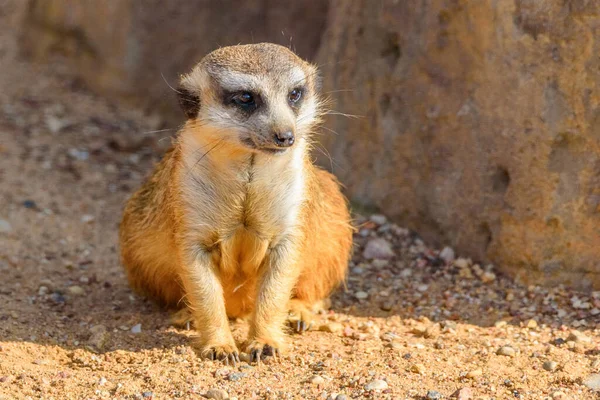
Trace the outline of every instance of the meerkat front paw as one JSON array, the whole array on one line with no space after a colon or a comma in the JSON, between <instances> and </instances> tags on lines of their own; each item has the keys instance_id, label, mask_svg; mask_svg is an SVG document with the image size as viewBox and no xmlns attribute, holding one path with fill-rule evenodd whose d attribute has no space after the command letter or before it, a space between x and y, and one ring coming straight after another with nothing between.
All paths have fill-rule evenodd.
<instances>
[{"instance_id":1,"label":"meerkat front paw","mask_svg":"<svg viewBox=\"0 0 600 400\"><path fill-rule=\"evenodd\" d=\"M215 361L223 361L227 365L235 365L240 362L238 349L235 344L214 344L208 343L200 346L200 353L201 357L209 359Z\"/></svg>"},{"instance_id":2,"label":"meerkat front paw","mask_svg":"<svg viewBox=\"0 0 600 400\"><path fill-rule=\"evenodd\" d=\"M274 357L276 360L281 354L283 346L282 343L277 343L276 341L272 341L259 339L252 339L246 347L246 351L249 355L250 363L259 362L267 357Z\"/></svg>"}]
</instances>

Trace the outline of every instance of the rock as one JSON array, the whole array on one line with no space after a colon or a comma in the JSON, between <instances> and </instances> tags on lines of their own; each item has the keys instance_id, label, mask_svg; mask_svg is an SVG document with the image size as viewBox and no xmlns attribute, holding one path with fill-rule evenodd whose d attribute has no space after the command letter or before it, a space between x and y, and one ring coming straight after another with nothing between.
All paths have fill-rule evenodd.
<instances>
[{"instance_id":1,"label":"rock","mask_svg":"<svg viewBox=\"0 0 600 400\"><path fill-rule=\"evenodd\" d=\"M542 366L544 370L549 371L551 372L556 370L559 364L553 361L545 361Z\"/></svg>"},{"instance_id":2,"label":"rock","mask_svg":"<svg viewBox=\"0 0 600 400\"><path fill-rule=\"evenodd\" d=\"M466 375L465 374L466 378L473 379L483 375L483 373L482 369L477 369L469 371Z\"/></svg>"},{"instance_id":3,"label":"rock","mask_svg":"<svg viewBox=\"0 0 600 400\"><path fill-rule=\"evenodd\" d=\"M344 327L343 324L336 322L329 322L331 323L324 324L319 327L319 331L322 331L332 333L337 333L343 331Z\"/></svg>"},{"instance_id":4,"label":"rock","mask_svg":"<svg viewBox=\"0 0 600 400\"><path fill-rule=\"evenodd\" d=\"M336 171L350 198L382 210L430 241L442 242L475 259L488 260L521 280L552 285L562 282L588 289L591 285L600 288L600 236L597 232L600 214L600 151L598 133L598 106L592 101L581 103L581 92L591 82L600 82L600 60L592 49L600 47L600 36L577 34L567 27L577 26L578 32L595 32L600 4L596 1L576 2L578 6L565 9L563 0L546 0L541 8L536 0L506 2L512 6L498 7L494 0L466 1L452 8L447 1L425 2L397 1L367 10L364 2L332 1L327 28L317 59L323 74L323 92L331 92L332 102L345 113L361 115L366 124L339 117L328 119L326 127L344 135L323 135L319 139L339 166ZM328 156L316 155L323 165L329 165ZM353 88L352 92L332 92L341 88ZM496 60L508 60L509 68ZM350 60L341 67L338 60ZM561 44L549 50L550 43Z\"/></svg>"},{"instance_id":5,"label":"rock","mask_svg":"<svg viewBox=\"0 0 600 400\"><path fill-rule=\"evenodd\" d=\"M472 400L473 398L473 391L472 389L468 387L464 387L464 388L459 389L452 394L450 398L455 398L458 400Z\"/></svg>"},{"instance_id":6,"label":"rock","mask_svg":"<svg viewBox=\"0 0 600 400\"><path fill-rule=\"evenodd\" d=\"M242 362L250 363L250 359L249 354L244 352L240 352L239 357Z\"/></svg>"},{"instance_id":7,"label":"rock","mask_svg":"<svg viewBox=\"0 0 600 400\"><path fill-rule=\"evenodd\" d=\"M425 366L422 364L415 364L410 367L410 371L418 374L423 375L425 374L427 370Z\"/></svg>"},{"instance_id":8,"label":"rock","mask_svg":"<svg viewBox=\"0 0 600 400\"><path fill-rule=\"evenodd\" d=\"M370 391L380 390L384 390L388 388L388 384L386 381L382 380L374 380L365 385L365 390Z\"/></svg>"},{"instance_id":9,"label":"rock","mask_svg":"<svg viewBox=\"0 0 600 400\"><path fill-rule=\"evenodd\" d=\"M568 397L565 393L560 391L556 391L551 394L551 398L554 400L567 400L568 398Z\"/></svg>"},{"instance_id":10,"label":"rock","mask_svg":"<svg viewBox=\"0 0 600 400\"><path fill-rule=\"evenodd\" d=\"M221 400L225 400L229 399L229 394L225 390L219 389L209 389L204 396L205 397L209 399Z\"/></svg>"},{"instance_id":11,"label":"rock","mask_svg":"<svg viewBox=\"0 0 600 400\"><path fill-rule=\"evenodd\" d=\"M336 400L346 400L349 398L346 395L342 394L338 394L335 399Z\"/></svg>"},{"instance_id":12,"label":"rock","mask_svg":"<svg viewBox=\"0 0 600 400\"><path fill-rule=\"evenodd\" d=\"M131 329L131 333L136 334L138 334L142 332L142 328L141 324L135 324Z\"/></svg>"},{"instance_id":13,"label":"rock","mask_svg":"<svg viewBox=\"0 0 600 400\"><path fill-rule=\"evenodd\" d=\"M573 330L567 338L567 342L570 341L578 343L590 343L592 339L588 337L581 332L576 330Z\"/></svg>"},{"instance_id":14,"label":"rock","mask_svg":"<svg viewBox=\"0 0 600 400\"><path fill-rule=\"evenodd\" d=\"M369 297L368 293L367 293L363 291L359 291L355 293L355 297L360 300L363 300L368 298Z\"/></svg>"},{"instance_id":15,"label":"rock","mask_svg":"<svg viewBox=\"0 0 600 400\"><path fill-rule=\"evenodd\" d=\"M47 294L49 292L49 288L45 286L40 286L38 290L38 294L39 296L43 296Z\"/></svg>"},{"instance_id":16,"label":"rock","mask_svg":"<svg viewBox=\"0 0 600 400\"><path fill-rule=\"evenodd\" d=\"M78 296L85 294L85 290L80 286L74 285L75 286L70 286L68 289L68 291L71 295Z\"/></svg>"},{"instance_id":17,"label":"rock","mask_svg":"<svg viewBox=\"0 0 600 400\"><path fill-rule=\"evenodd\" d=\"M145 398L147 398L152 399L153 397L153 392L149 391L146 391L142 393L142 397Z\"/></svg>"},{"instance_id":18,"label":"rock","mask_svg":"<svg viewBox=\"0 0 600 400\"><path fill-rule=\"evenodd\" d=\"M378 214L373 214L375 215L371 215L369 219L373 222L378 225L384 225L387 221L387 220L386 216Z\"/></svg>"},{"instance_id":19,"label":"rock","mask_svg":"<svg viewBox=\"0 0 600 400\"><path fill-rule=\"evenodd\" d=\"M95 325L90 329L91 335L88 341L89 344L99 350L103 349L108 338L107 328L103 325Z\"/></svg>"},{"instance_id":20,"label":"rock","mask_svg":"<svg viewBox=\"0 0 600 400\"><path fill-rule=\"evenodd\" d=\"M364 250L363 255L366 259L388 259L394 257L395 253L392 249L391 244L386 240L382 238L377 238L369 240Z\"/></svg>"},{"instance_id":21,"label":"rock","mask_svg":"<svg viewBox=\"0 0 600 400\"><path fill-rule=\"evenodd\" d=\"M444 247L442 251L440 252L439 257L447 263L449 264L453 262L455 258L455 253L453 249L449 247Z\"/></svg>"},{"instance_id":22,"label":"rock","mask_svg":"<svg viewBox=\"0 0 600 400\"><path fill-rule=\"evenodd\" d=\"M122 0L109 8L94 2L73 2L69 0L58 0L50 3L37 1L27 10L28 16L24 18L23 35L20 44L24 53L37 60L44 60L53 51L66 52L66 60L92 89L107 95L116 95L144 108L149 105L152 111L147 117L150 125L160 124L155 115L165 116L166 123L180 123L183 115L169 86L175 87L183 66L191 67L206 53L221 46L248 42L257 43L265 41L275 42L286 46L291 45L303 57L313 60L324 30L328 7L328 0L301 0L290 3L277 2L268 6L261 0L251 0L240 3L234 0L223 0L209 6L205 3L174 0L157 7L139 7L136 0ZM156 60L155 54L166 54L170 56ZM102 63L92 62L95 57L102 59ZM75 39L72 32L77 32L78 37L86 39ZM135 49L135 58L131 55L130 49ZM144 96L138 90L144 86ZM156 125L149 130L161 129ZM251 30L252 40L247 38ZM166 96L172 101L164 101ZM216 23L217 19L225 23Z\"/></svg>"},{"instance_id":23,"label":"rock","mask_svg":"<svg viewBox=\"0 0 600 400\"><path fill-rule=\"evenodd\" d=\"M583 384L587 387L591 389L596 391L600 391L600 374L593 374L588 376L583 380Z\"/></svg>"},{"instance_id":24,"label":"rock","mask_svg":"<svg viewBox=\"0 0 600 400\"><path fill-rule=\"evenodd\" d=\"M102 386L107 383L107 379L105 377L101 377L98 382L98 385L101 386Z\"/></svg>"},{"instance_id":25,"label":"rock","mask_svg":"<svg viewBox=\"0 0 600 400\"><path fill-rule=\"evenodd\" d=\"M442 399L442 394L436 391L430 390L429 390L426 395L425 398L428 400L438 400Z\"/></svg>"},{"instance_id":26,"label":"rock","mask_svg":"<svg viewBox=\"0 0 600 400\"><path fill-rule=\"evenodd\" d=\"M322 377L318 375L313 375L309 380L310 383L315 385L319 385L324 383L325 381L326 380Z\"/></svg>"},{"instance_id":27,"label":"rock","mask_svg":"<svg viewBox=\"0 0 600 400\"><path fill-rule=\"evenodd\" d=\"M497 351L496 354L499 355L511 357L515 357L516 353L516 350L513 348L509 346L502 346L504 347L500 347Z\"/></svg>"},{"instance_id":28,"label":"rock","mask_svg":"<svg viewBox=\"0 0 600 400\"><path fill-rule=\"evenodd\" d=\"M11 233L13 229L11 224L6 220L2 219L0 219L0 233Z\"/></svg>"}]
</instances>

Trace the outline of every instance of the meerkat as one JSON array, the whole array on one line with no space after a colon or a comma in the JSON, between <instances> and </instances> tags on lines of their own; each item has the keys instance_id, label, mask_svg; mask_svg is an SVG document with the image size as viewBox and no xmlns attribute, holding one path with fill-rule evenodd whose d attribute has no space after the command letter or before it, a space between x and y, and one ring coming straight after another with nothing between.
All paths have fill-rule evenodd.
<instances>
[{"instance_id":1,"label":"meerkat","mask_svg":"<svg viewBox=\"0 0 600 400\"><path fill-rule=\"evenodd\" d=\"M131 285L135 290L169 306L183 306L189 313L198 336L199 355L228 362L239 362L239 351L230 329L229 319L248 317L249 333L245 348L253 362L285 351L285 326L291 315L296 317L294 328L300 333L309 327L313 313L344 280L352 245L352 229L347 203L334 176L314 165L310 156L312 135L324 112L318 89L317 68L283 46L261 43L220 48L206 55L189 74L183 75L177 93L187 120L177 133L172 146L143 185L127 202L120 226L121 259Z\"/></svg>"}]
</instances>

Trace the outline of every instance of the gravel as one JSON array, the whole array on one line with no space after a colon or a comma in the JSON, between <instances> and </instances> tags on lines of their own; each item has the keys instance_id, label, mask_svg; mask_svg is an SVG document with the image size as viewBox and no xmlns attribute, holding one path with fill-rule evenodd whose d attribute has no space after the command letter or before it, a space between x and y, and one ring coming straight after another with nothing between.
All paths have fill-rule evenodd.
<instances>
[{"instance_id":1,"label":"gravel","mask_svg":"<svg viewBox=\"0 0 600 400\"><path fill-rule=\"evenodd\" d=\"M241 362L235 367L200 359L195 351L196 332L169 324L169 313L140 296L133 296L119 262L117 229L124 202L160 158L153 145L168 142L178 124L163 126L170 131L155 133L142 112L94 95L81 85L60 59L44 68L13 57L15 47L11 40L20 27L11 22L22 2L8 0L0 3L0 122L1 220L10 221L12 232L0 235L0 336L2 340L0 356L0 397L47 398L138 398L149 389L154 398L199 398L210 390L226 390L233 399L282 399L351 398L412 399L425 397L428 389L445 395L458 391L460 400L515 398L515 389L522 398L543 399L550 398L593 399L598 388L600 333L600 292L580 293L560 285L546 288L514 282L496 266L469 259L453 248L437 248L386 217L358 213L352 216L358 229L346 284L332 294L331 309L314 315L315 330L287 337L288 351L276 361L267 359L260 365L249 366L247 353L240 353ZM231 320L231 331L241 351L249 329L245 320ZM54 135L46 124L47 114L70 124ZM365 390L375 380L387 383L386 389ZM514 350L507 356L493 354L505 345ZM542 369L547 360L558 364L553 372ZM307 382L315 373L324 380L320 385ZM130 334L138 323L145 334ZM73 285L82 289L82 295L72 294ZM467 374L480 370L482 375L466 378ZM139 142L134 147L114 143ZM357 292L369 295L359 301Z\"/></svg>"}]
</instances>

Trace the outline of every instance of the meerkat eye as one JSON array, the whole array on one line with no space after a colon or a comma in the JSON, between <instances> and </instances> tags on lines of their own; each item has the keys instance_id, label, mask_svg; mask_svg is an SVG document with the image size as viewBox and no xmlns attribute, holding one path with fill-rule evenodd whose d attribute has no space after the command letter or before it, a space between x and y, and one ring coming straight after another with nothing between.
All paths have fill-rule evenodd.
<instances>
[{"instance_id":1,"label":"meerkat eye","mask_svg":"<svg viewBox=\"0 0 600 400\"><path fill-rule=\"evenodd\" d=\"M301 99L302 95L302 89L298 88L294 89L289 93L288 98L291 103L296 103Z\"/></svg>"},{"instance_id":2,"label":"meerkat eye","mask_svg":"<svg viewBox=\"0 0 600 400\"><path fill-rule=\"evenodd\" d=\"M237 105L242 107L247 108L251 107L255 105L255 99L252 93L248 92L241 92L241 93L234 95L232 99L233 103Z\"/></svg>"}]
</instances>

